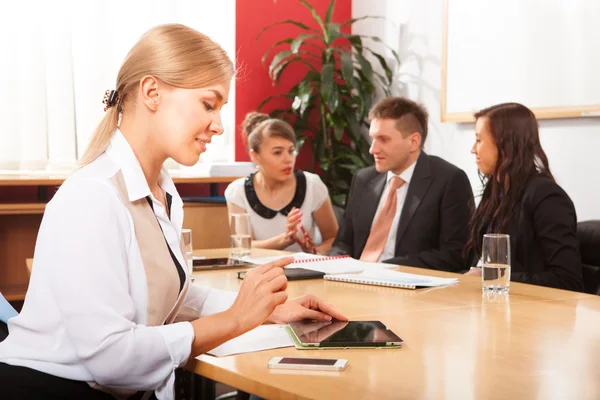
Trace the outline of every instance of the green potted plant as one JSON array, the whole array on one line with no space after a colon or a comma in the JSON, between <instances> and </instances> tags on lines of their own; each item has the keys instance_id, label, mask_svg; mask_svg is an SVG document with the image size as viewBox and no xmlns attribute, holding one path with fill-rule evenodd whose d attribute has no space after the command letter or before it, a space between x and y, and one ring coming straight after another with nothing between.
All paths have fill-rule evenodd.
<instances>
[{"instance_id":1,"label":"green potted plant","mask_svg":"<svg viewBox=\"0 0 600 400\"><path fill-rule=\"evenodd\" d=\"M392 69L383 55L374 51L363 44L363 39L367 38L382 43L378 37L344 33L343 29L361 20L381 17L366 16L339 23L331 21L336 0L331 1L323 19L307 0L299 0L310 12L319 29L312 28L301 22L294 20L279 21L266 27L257 35L259 40L262 33L276 25L293 24L303 32L294 37L283 38L272 45L263 57L263 63L269 62L268 73L274 86L278 85L282 75L291 64L302 64L306 70L304 77L297 82L288 93L268 97L259 104L259 110L276 98L287 98L287 106L270 111L272 116L285 119L294 126L298 139L298 151L309 137L312 148L310 170L319 172L329 189L333 205L344 207L352 178L357 170L373 164L373 159L369 152L369 143L361 131L368 126L367 116L377 89L388 95L393 79ZM369 52L381 65L383 73L376 72L366 56ZM399 64L399 58L396 52L390 48L395 61Z\"/></svg>"}]
</instances>

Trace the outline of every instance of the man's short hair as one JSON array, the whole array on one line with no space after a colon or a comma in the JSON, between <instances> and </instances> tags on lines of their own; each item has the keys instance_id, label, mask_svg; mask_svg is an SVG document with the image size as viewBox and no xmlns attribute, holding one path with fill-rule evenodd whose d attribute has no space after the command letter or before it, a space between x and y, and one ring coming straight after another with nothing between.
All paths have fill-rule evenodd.
<instances>
[{"instance_id":1,"label":"man's short hair","mask_svg":"<svg viewBox=\"0 0 600 400\"><path fill-rule=\"evenodd\" d=\"M386 97L375 104L369 112L369 119L379 118L382 119L392 119L396 120L396 127L404 136L417 131L421 136L421 146L423 146L427 137L427 128L428 112L424 106L407 98L401 97Z\"/></svg>"}]
</instances>

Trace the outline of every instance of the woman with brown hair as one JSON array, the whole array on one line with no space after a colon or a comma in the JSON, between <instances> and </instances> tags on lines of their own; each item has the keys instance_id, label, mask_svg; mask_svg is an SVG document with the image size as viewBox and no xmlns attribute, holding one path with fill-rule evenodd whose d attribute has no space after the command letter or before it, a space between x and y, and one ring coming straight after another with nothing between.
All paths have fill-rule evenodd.
<instances>
[{"instance_id":1,"label":"woman with brown hair","mask_svg":"<svg viewBox=\"0 0 600 400\"><path fill-rule=\"evenodd\" d=\"M268 114L263 113L254 111L247 114L246 115L240 127L241 129L240 134L242 141L243 147L248 150L248 142L250 133L261 123L270 118Z\"/></svg>"},{"instance_id":2,"label":"woman with brown hair","mask_svg":"<svg viewBox=\"0 0 600 400\"><path fill-rule=\"evenodd\" d=\"M472 149L484 186L482 197L470 225L470 239L465 249L471 267L476 265L481 256L482 238L485 233L502 233L510 235L511 257L511 280L519 282L578 291L583 290L582 265L576 233L577 218L574 206L568 195L556 182L550 170L548 160L539 140L538 123L532 111L519 103L504 103L487 108L476 113L476 140ZM466 274L481 275L481 268L474 267Z\"/></svg>"},{"instance_id":3,"label":"woman with brown hair","mask_svg":"<svg viewBox=\"0 0 600 400\"><path fill-rule=\"evenodd\" d=\"M250 157L257 166L257 171L245 178L241 178L231 183L225 192L229 213L249 213L251 222L253 237L252 247L324 254L328 254L337 233L338 226L327 188L318 175L295 169L296 153L296 136L292 127L285 121L278 119L267 119L251 130L248 142ZM313 243L317 228L322 238L320 243Z\"/></svg>"},{"instance_id":4,"label":"woman with brown hair","mask_svg":"<svg viewBox=\"0 0 600 400\"><path fill-rule=\"evenodd\" d=\"M30 283L22 312L9 320L9 337L0 344L0 398L61 398L106 399L135 396L146 399L151 394L160 399L173 399L174 370L193 358L267 321L281 323L299 319L346 319L334 307L310 295L287 300L287 281L282 269L292 258L259 267L249 272L238 293L202 288L191 283L181 247L183 203L163 163L169 158L188 166L195 165L213 137L224 133L219 112L227 101L234 70L232 62L222 48L205 35L183 25L169 24L151 29L134 45L120 68L115 90L107 91L104 99L106 115L95 132L76 172L64 182L46 209L38 235Z\"/></svg>"}]
</instances>

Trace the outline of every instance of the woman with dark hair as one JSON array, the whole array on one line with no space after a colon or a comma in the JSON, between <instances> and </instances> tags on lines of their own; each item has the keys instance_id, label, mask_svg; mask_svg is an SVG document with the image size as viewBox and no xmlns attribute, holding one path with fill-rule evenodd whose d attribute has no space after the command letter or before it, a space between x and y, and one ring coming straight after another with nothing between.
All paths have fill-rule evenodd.
<instances>
[{"instance_id":1,"label":"woman with dark hair","mask_svg":"<svg viewBox=\"0 0 600 400\"><path fill-rule=\"evenodd\" d=\"M481 268L474 268L481 256L482 240L484 233L506 233L510 235L511 255L511 280L538 285L577 291L583 290L582 265L576 233L577 218L574 206L568 195L556 182L550 170L548 160L539 140L538 123L532 111L519 103L504 103L484 109L475 114L476 122L476 141L472 149L484 187L481 200L470 224L470 238L465 249L470 268L469 275L481 275Z\"/></svg>"}]
</instances>

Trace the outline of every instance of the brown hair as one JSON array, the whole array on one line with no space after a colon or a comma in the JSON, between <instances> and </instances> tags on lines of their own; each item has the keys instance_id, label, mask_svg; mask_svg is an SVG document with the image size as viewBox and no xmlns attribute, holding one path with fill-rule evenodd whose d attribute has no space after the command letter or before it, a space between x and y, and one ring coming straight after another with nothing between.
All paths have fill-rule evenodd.
<instances>
[{"instance_id":1,"label":"brown hair","mask_svg":"<svg viewBox=\"0 0 600 400\"><path fill-rule=\"evenodd\" d=\"M392 119L396 120L396 127L403 135L407 135L416 132L420 133L421 139L422 148L427 137L427 130L428 112L424 106L407 98L401 97L386 97L375 104L369 112L369 119L379 118L384 119Z\"/></svg>"},{"instance_id":2,"label":"brown hair","mask_svg":"<svg viewBox=\"0 0 600 400\"><path fill-rule=\"evenodd\" d=\"M248 142L249 151L250 149L259 154L261 146L268 137L280 137L288 140L296 146L296 136L294 130L290 124L280 119L267 119L256 126L249 135Z\"/></svg>"},{"instance_id":3,"label":"brown hair","mask_svg":"<svg viewBox=\"0 0 600 400\"><path fill-rule=\"evenodd\" d=\"M484 185L482 197L470 224L470 238L465 248L464 255L475 248L479 252L481 241L481 232L487 229L491 233L503 233L522 200L523 193L529 181L533 176L541 174L553 180L553 176L550 170L548 159L540 143L537 120L532 111L523 105L516 103L503 103L481 110L474 115L476 119L486 118L490 132L498 150L498 160L491 176L479 175Z\"/></svg>"},{"instance_id":4,"label":"brown hair","mask_svg":"<svg viewBox=\"0 0 600 400\"><path fill-rule=\"evenodd\" d=\"M200 88L230 80L234 73L234 66L227 54L218 44L205 35L182 24L166 24L152 28L144 34L129 52L119 70L116 85L119 97L118 103L107 110L106 115L96 129L84 154L79 161L79 166L84 166L94 160L105 151L113 133L117 128L120 112L126 108L134 98L140 80L147 75L153 76L171 86L188 89Z\"/></svg>"},{"instance_id":5,"label":"brown hair","mask_svg":"<svg viewBox=\"0 0 600 400\"><path fill-rule=\"evenodd\" d=\"M248 135L262 122L270 118L267 114L259 112L254 111L246 114L245 118L241 125L241 129L245 131Z\"/></svg>"}]
</instances>

